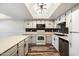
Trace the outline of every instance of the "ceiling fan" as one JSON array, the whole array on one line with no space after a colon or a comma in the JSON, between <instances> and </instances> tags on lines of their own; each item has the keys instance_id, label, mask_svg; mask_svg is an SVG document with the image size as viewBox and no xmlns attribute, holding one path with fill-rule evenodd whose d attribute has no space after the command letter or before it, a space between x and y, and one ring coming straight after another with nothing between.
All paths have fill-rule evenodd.
<instances>
[{"instance_id":1,"label":"ceiling fan","mask_svg":"<svg viewBox=\"0 0 79 59\"><path fill-rule=\"evenodd\" d=\"M39 14L40 13L41 15L44 11L44 10L48 9L46 8L47 6L47 4L43 3L37 3L38 8L37 11L40 10Z\"/></svg>"}]
</instances>

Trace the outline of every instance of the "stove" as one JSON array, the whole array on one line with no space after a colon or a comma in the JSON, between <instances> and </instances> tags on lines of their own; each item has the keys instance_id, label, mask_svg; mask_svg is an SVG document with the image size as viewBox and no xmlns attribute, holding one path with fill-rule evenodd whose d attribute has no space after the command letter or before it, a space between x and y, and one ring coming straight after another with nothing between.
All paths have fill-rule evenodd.
<instances>
[{"instance_id":1,"label":"stove","mask_svg":"<svg viewBox=\"0 0 79 59\"><path fill-rule=\"evenodd\" d=\"M39 34L38 33L36 40L36 45L45 45L46 43L46 39L45 35Z\"/></svg>"}]
</instances>

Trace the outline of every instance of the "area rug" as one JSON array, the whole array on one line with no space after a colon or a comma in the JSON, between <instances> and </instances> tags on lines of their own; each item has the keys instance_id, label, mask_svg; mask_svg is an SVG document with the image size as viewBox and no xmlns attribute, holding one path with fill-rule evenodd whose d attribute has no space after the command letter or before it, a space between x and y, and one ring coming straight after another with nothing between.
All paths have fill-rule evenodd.
<instances>
[{"instance_id":1,"label":"area rug","mask_svg":"<svg viewBox=\"0 0 79 59\"><path fill-rule=\"evenodd\" d=\"M41 46L39 47L31 47L31 51L48 51L48 49L50 48Z\"/></svg>"},{"instance_id":2,"label":"area rug","mask_svg":"<svg viewBox=\"0 0 79 59\"><path fill-rule=\"evenodd\" d=\"M31 46L30 48L27 56L60 56L59 52L52 46Z\"/></svg>"}]
</instances>

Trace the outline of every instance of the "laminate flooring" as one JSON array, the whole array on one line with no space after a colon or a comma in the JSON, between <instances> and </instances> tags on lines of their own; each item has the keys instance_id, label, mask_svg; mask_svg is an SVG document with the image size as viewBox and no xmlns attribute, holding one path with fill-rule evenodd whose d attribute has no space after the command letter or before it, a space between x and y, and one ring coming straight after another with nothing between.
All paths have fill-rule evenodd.
<instances>
[{"instance_id":1,"label":"laminate flooring","mask_svg":"<svg viewBox=\"0 0 79 59\"><path fill-rule=\"evenodd\" d=\"M60 56L59 52L56 50L54 46L50 45L29 45L29 51L27 55L28 56Z\"/></svg>"}]
</instances>

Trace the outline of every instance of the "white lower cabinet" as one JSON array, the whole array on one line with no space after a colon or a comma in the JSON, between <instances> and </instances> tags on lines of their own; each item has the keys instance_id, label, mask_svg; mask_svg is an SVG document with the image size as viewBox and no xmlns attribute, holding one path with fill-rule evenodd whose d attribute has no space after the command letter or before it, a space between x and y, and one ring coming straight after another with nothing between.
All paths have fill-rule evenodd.
<instances>
[{"instance_id":1,"label":"white lower cabinet","mask_svg":"<svg viewBox=\"0 0 79 59\"><path fill-rule=\"evenodd\" d=\"M17 45L14 46L6 51L7 52L2 53L1 56L17 56Z\"/></svg>"},{"instance_id":2,"label":"white lower cabinet","mask_svg":"<svg viewBox=\"0 0 79 59\"><path fill-rule=\"evenodd\" d=\"M18 55L20 56L24 56L24 40L22 41L18 44Z\"/></svg>"},{"instance_id":3,"label":"white lower cabinet","mask_svg":"<svg viewBox=\"0 0 79 59\"><path fill-rule=\"evenodd\" d=\"M36 44L36 35L32 35L31 40L32 38L32 43L35 44Z\"/></svg>"},{"instance_id":4,"label":"white lower cabinet","mask_svg":"<svg viewBox=\"0 0 79 59\"><path fill-rule=\"evenodd\" d=\"M53 35L52 38L52 43L53 47L55 44L54 39L55 41L55 35Z\"/></svg>"},{"instance_id":5,"label":"white lower cabinet","mask_svg":"<svg viewBox=\"0 0 79 59\"><path fill-rule=\"evenodd\" d=\"M52 36L50 35L46 35L46 43L51 44L52 42Z\"/></svg>"},{"instance_id":6,"label":"white lower cabinet","mask_svg":"<svg viewBox=\"0 0 79 59\"><path fill-rule=\"evenodd\" d=\"M30 37L28 41L28 43L29 43L32 44L30 43L36 44L36 35L30 35Z\"/></svg>"},{"instance_id":7,"label":"white lower cabinet","mask_svg":"<svg viewBox=\"0 0 79 59\"><path fill-rule=\"evenodd\" d=\"M52 45L57 49L55 50L59 51L59 40L58 36L54 35L52 37Z\"/></svg>"},{"instance_id":8,"label":"white lower cabinet","mask_svg":"<svg viewBox=\"0 0 79 59\"><path fill-rule=\"evenodd\" d=\"M55 47L57 50L58 52L59 50L59 39L57 35L55 38Z\"/></svg>"},{"instance_id":9,"label":"white lower cabinet","mask_svg":"<svg viewBox=\"0 0 79 59\"><path fill-rule=\"evenodd\" d=\"M32 43L32 39L31 41L32 37L32 36L31 34L28 40L28 44Z\"/></svg>"}]
</instances>

